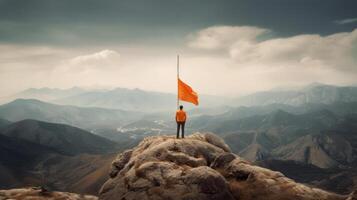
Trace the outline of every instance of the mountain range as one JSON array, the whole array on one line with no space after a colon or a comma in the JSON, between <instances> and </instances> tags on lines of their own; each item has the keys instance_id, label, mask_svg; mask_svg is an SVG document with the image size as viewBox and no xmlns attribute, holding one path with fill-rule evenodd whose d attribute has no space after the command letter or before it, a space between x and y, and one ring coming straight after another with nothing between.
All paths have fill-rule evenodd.
<instances>
[{"instance_id":1,"label":"mountain range","mask_svg":"<svg viewBox=\"0 0 357 200\"><path fill-rule=\"evenodd\" d=\"M119 88L111 89L86 89L78 87L74 87L69 89L43 88L31 88L18 93L7 98L8 102L17 99L35 99L50 102L55 104L70 105L85 107L97 107L133 111L146 112L151 113L171 110L175 108L176 98L175 94L134 89ZM225 110L225 106L233 107L242 106L258 106L276 104L282 104L296 106L307 104L329 104L339 102L352 102L357 101L357 87L351 86L337 86L318 83L314 83L301 88L273 90L263 91L240 97L232 98L210 95L200 95L200 108L198 111L206 114L213 113L220 113ZM186 109L194 109L195 107L185 103Z\"/></svg>"},{"instance_id":2,"label":"mountain range","mask_svg":"<svg viewBox=\"0 0 357 200\"><path fill-rule=\"evenodd\" d=\"M0 106L0 118L11 121L18 121L26 119L33 119L56 123L61 123L76 126L83 128L90 129L101 127L111 127L116 128L123 124L138 119L143 115L137 112L133 112L115 109L95 108L94 107L86 108L74 106L60 105L53 104L33 99L18 99Z\"/></svg>"},{"instance_id":3,"label":"mountain range","mask_svg":"<svg viewBox=\"0 0 357 200\"><path fill-rule=\"evenodd\" d=\"M249 158L253 161L269 158L299 161L312 164L324 168L335 167L341 164L350 165L356 161L357 154L356 153L357 147L355 143L356 137L355 129L357 122L357 113L348 113L342 116L335 113L330 110L324 109L321 110L308 112L303 114L294 114L279 110L266 114L249 116L251 117L226 120L223 115L223 119L211 119L207 122L198 121L201 130L214 132L222 136L231 147L234 152L250 155ZM192 121L192 125L196 124Z\"/></svg>"},{"instance_id":4,"label":"mountain range","mask_svg":"<svg viewBox=\"0 0 357 200\"><path fill-rule=\"evenodd\" d=\"M13 98L20 98L33 99L37 99L46 101L50 101L71 96L78 95L84 93L88 91L88 89L86 89L78 87L73 87L68 89L48 88L44 87L46 88L30 88L20 92L14 95Z\"/></svg>"},{"instance_id":5,"label":"mountain range","mask_svg":"<svg viewBox=\"0 0 357 200\"><path fill-rule=\"evenodd\" d=\"M166 111L172 109L176 102L176 94L141 90L137 89L117 88L111 89L92 89L86 88L74 87L68 89L46 88L30 88L15 94L6 98L8 102L18 99L37 99L43 101L51 102L57 104L72 105L90 107L97 107L126 110L150 112ZM357 87L353 86L339 86L317 83L313 83L301 88L272 90L258 92L244 96L232 98L210 95L200 95L200 108L205 107L205 110L212 110L212 107L223 106L251 106L275 104L283 104L296 106L306 104L328 104L336 102L353 102L357 100ZM187 105L190 109L195 107Z\"/></svg>"},{"instance_id":6,"label":"mountain range","mask_svg":"<svg viewBox=\"0 0 357 200\"><path fill-rule=\"evenodd\" d=\"M160 135L175 132L174 110L166 111L171 105L160 102L155 98L171 98L169 94L159 94L138 90L116 89L115 90L81 91L76 94L54 98L50 103L34 99L18 99L0 106L0 152L3 156L0 160L0 178L6 182L0 181L0 187L5 188L30 185L40 185L43 181L43 175L47 177L45 181L53 188L65 191L90 193L94 195L104 181L111 162L115 156L112 152L132 148L148 136ZM289 177L311 185L341 193L350 193L357 181L357 146L357 102L355 98L354 87L343 87L315 84L298 90L280 91L269 91L252 95L225 102L214 101L208 109L202 107L191 109L187 108L189 119L186 127L188 135L192 132L213 132L222 137L232 150L245 159L263 166L281 171ZM145 106L139 101L128 98L139 94L141 101L150 100ZM111 102L106 101L111 95L119 97ZM116 106L113 102L123 105L121 109L111 108ZM28 149L34 149L33 154ZM21 157L21 162L16 159Z\"/></svg>"},{"instance_id":7,"label":"mountain range","mask_svg":"<svg viewBox=\"0 0 357 200\"><path fill-rule=\"evenodd\" d=\"M273 90L269 91L259 92L253 94L238 98L233 101L239 105L252 106L256 105L281 104L292 105L296 106L306 104L308 103L329 104L336 102L352 102L357 101L357 87L353 86L339 86L329 85L317 83L313 83L300 89L288 90Z\"/></svg>"},{"instance_id":8,"label":"mountain range","mask_svg":"<svg viewBox=\"0 0 357 200\"><path fill-rule=\"evenodd\" d=\"M77 106L84 107L97 107L111 109L115 109L142 112L159 112L171 110L176 107L176 96L175 94L142 90L138 89L116 88L112 89L87 89L76 87L68 89L46 88L31 88L20 92L6 98L6 103L18 99L35 99L56 104ZM228 98L219 96L207 95L200 95L201 106L206 107L213 107L221 105L228 101ZM184 105L190 109L195 108L188 104Z\"/></svg>"}]
</instances>

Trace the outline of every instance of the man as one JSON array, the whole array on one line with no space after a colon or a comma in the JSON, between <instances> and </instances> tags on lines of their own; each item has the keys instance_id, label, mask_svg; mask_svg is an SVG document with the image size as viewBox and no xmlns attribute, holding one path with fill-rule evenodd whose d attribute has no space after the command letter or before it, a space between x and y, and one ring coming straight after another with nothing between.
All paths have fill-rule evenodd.
<instances>
[{"instance_id":1,"label":"man","mask_svg":"<svg viewBox=\"0 0 357 200\"><path fill-rule=\"evenodd\" d=\"M179 138L180 127L182 131L182 138L184 138L184 132L185 124L187 117L186 118L186 113L183 109L183 107L184 106L180 105L180 109L176 111L176 115L177 129L177 138Z\"/></svg>"}]
</instances>

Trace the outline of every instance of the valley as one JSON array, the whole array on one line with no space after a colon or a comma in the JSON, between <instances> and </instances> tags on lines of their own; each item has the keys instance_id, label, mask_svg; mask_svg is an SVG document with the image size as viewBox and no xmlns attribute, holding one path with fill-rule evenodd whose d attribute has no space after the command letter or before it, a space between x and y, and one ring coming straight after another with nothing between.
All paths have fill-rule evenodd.
<instances>
[{"instance_id":1,"label":"valley","mask_svg":"<svg viewBox=\"0 0 357 200\"><path fill-rule=\"evenodd\" d=\"M0 106L0 151L1 155L0 166L1 188L10 188L44 184L56 190L80 193L96 194L108 175L110 164L117 152L135 147L144 137L159 135L175 134L176 125L172 117L174 112L157 111L168 109L164 103L160 109L151 106L151 111L140 112L136 109L131 110L96 107L74 103L74 105L62 105L35 99L18 99ZM188 109L189 119L186 132L190 134L196 132L212 132L223 138L233 151L247 160L267 168L283 172L287 176L304 183L332 191L347 194L352 191L357 180L357 173L354 169L357 165L357 104L352 96L342 100L335 96L333 101L320 104L318 100L294 104L287 104L289 98L296 98L288 95L286 101L262 105L258 103L248 106L230 104L226 105L218 104L210 108ZM335 86L329 89L318 85L307 90L316 92L315 98L324 98L330 90L342 95L346 88L341 88L341 92L336 92ZM138 102L133 101L131 106L135 107Z\"/></svg>"}]
</instances>

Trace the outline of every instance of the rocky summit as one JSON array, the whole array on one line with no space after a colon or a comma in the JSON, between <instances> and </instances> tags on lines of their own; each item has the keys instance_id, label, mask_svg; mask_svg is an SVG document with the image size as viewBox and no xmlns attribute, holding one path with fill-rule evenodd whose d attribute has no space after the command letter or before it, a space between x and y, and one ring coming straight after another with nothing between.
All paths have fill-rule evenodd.
<instances>
[{"instance_id":1,"label":"rocky summit","mask_svg":"<svg viewBox=\"0 0 357 200\"><path fill-rule=\"evenodd\" d=\"M356 195L345 196L310 187L303 184L297 183L293 180L286 177L281 173L256 166L232 153L229 148L222 139L215 135L208 133L204 134L196 133L184 139L177 139L172 136L154 136L145 138L137 147L119 154L113 162L109 180L107 180L100 190L99 199L104 200L144 200L148 199L159 200L204 200L208 199L213 200L339 200L354 199Z\"/></svg>"}]
</instances>

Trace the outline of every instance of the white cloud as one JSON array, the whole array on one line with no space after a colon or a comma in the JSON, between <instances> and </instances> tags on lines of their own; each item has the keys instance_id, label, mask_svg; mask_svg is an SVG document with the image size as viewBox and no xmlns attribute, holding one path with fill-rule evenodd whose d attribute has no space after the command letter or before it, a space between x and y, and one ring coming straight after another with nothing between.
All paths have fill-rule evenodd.
<instances>
[{"instance_id":1,"label":"white cloud","mask_svg":"<svg viewBox=\"0 0 357 200\"><path fill-rule=\"evenodd\" d=\"M349 18L347 19L337 20L333 21L337 24L342 25L346 24L355 23L357 22L357 18Z\"/></svg>"},{"instance_id":2,"label":"white cloud","mask_svg":"<svg viewBox=\"0 0 357 200\"><path fill-rule=\"evenodd\" d=\"M114 58L115 59L119 58L121 56L116 51L105 49L107 50L102 50L102 51L87 55L81 55L71 59L71 63L74 64L78 65L83 64L90 64L100 61L108 61Z\"/></svg>"},{"instance_id":3,"label":"white cloud","mask_svg":"<svg viewBox=\"0 0 357 200\"><path fill-rule=\"evenodd\" d=\"M357 29L351 32L345 33L339 33L326 36L304 34L285 38L277 38L260 41L258 38L269 30L253 27L224 27L215 26L199 31L188 44L191 47L202 49L221 49L227 53L238 64L235 66L246 66L251 65L269 67L301 67L301 71L305 67L321 67L344 71L356 70ZM214 42L210 42L204 38L214 38ZM229 43L227 40L229 37Z\"/></svg>"},{"instance_id":4,"label":"white cloud","mask_svg":"<svg viewBox=\"0 0 357 200\"><path fill-rule=\"evenodd\" d=\"M66 87L101 84L106 80L103 76L99 76L102 71L108 72L112 72L119 66L120 54L113 50L103 50L96 53L89 54L83 53L94 50L67 48L58 48L46 46L14 45L7 44L5 45L0 44L0 50L3 54L0 54L0 97L5 96L30 87L56 87L61 88Z\"/></svg>"},{"instance_id":5,"label":"white cloud","mask_svg":"<svg viewBox=\"0 0 357 200\"><path fill-rule=\"evenodd\" d=\"M189 46L194 48L211 49L217 49L226 48L233 45L236 43L248 41L255 40L258 36L268 32L268 30L266 29L256 27L244 26L214 26L199 31L196 33L189 36L190 41Z\"/></svg>"},{"instance_id":6,"label":"white cloud","mask_svg":"<svg viewBox=\"0 0 357 200\"><path fill-rule=\"evenodd\" d=\"M227 88L228 93L245 93L260 90L264 90L275 87L284 86L292 86L303 85L312 82L322 82L332 84L343 85L356 84L357 80L357 29L351 32L342 33L338 33L326 36L303 34L290 37L262 39L269 30L255 27L249 27L245 26L243 30L239 27L215 26L201 30L196 33L191 35L188 46L195 50L195 52L202 55L210 55L213 53L225 54L227 58L224 67L220 64L215 67L220 70L214 72L215 75L223 74L219 81L223 85ZM208 58L213 64L215 57ZM212 40L204 38L214 38Z\"/></svg>"},{"instance_id":7,"label":"white cloud","mask_svg":"<svg viewBox=\"0 0 357 200\"><path fill-rule=\"evenodd\" d=\"M118 65L120 57L119 53L113 50L109 50L107 49L98 52L86 55L81 55L73 58L69 60L69 64L71 68L77 67L75 68L79 69L97 68L108 67Z\"/></svg>"}]
</instances>

